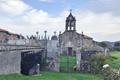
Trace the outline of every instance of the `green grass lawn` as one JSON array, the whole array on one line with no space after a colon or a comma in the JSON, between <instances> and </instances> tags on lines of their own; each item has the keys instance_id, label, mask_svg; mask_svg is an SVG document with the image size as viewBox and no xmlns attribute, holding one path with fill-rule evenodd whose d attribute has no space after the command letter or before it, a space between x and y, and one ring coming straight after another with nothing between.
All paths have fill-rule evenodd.
<instances>
[{"instance_id":1,"label":"green grass lawn","mask_svg":"<svg viewBox=\"0 0 120 80\"><path fill-rule=\"evenodd\" d=\"M114 68L119 69L120 67L120 52L116 51L112 51L114 52L111 52L111 57L108 61L108 65L109 64Z\"/></svg>"},{"instance_id":2,"label":"green grass lawn","mask_svg":"<svg viewBox=\"0 0 120 80\"><path fill-rule=\"evenodd\" d=\"M66 73L62 73L50 72L42 72L41 75L31 76L17 75L18 74L10 75L2 75L0 76L0 80L104 80L98 75L94 75L96 76L89 74L82 74L78 73L80 74L76 73L72 73L70 74Z\"/></svg>"}]
</instances>

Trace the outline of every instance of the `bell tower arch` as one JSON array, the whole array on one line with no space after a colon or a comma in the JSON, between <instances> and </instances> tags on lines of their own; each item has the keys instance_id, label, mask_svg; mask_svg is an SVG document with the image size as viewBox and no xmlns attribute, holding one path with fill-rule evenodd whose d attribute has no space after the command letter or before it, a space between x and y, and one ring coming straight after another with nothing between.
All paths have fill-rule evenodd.
<instances>
[{"instance_id":1,"label":"bell tower arch","mask_svg":"<svg viewBox=\"0 0 120 80\"><path fill-rule=\"evenodd\" d=\"M72 10L70 10L70 14L69 15L66 19L66 22L65 29L66 27L65 31L76 31L76 20L74 16L72 14Z\"/></svg>"}]
</instances>

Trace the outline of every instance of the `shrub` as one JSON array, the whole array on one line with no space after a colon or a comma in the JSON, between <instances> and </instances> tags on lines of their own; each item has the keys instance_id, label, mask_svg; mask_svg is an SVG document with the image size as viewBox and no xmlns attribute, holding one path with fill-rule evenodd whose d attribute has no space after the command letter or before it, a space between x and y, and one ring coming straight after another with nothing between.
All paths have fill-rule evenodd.
<instances>
[{"instance_id":1,"label":"shrub","mask_svg":"<svg viewBox=\"0 0 120 80\"><path fill-rule=\"evenodd\" d=\"M106 65L106 61L108 57L106 56L102 53L98 53L94 55L93 54L90 60L90 62L93 74L94 73L100 73L102 69L102 67L105 63Z\"/></svg>"},{"instance_id":2,"label":"shrub","mask_svg":"<svg viewBox=\"0 0 120 80\"><path fill-rule=\"evenodd\" d=\"M102 73L103 77L104 75L104 80L120 80L120 75L119 71L111 68L112 67L106 67L108 68L103 68Z\"/></svg>"}]
</instances>

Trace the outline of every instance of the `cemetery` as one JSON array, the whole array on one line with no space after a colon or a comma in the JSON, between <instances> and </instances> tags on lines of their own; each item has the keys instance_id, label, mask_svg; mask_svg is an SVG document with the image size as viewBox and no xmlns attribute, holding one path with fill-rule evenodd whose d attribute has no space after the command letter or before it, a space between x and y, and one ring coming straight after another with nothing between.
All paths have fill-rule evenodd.
<instances>
[{"instance_id":1,"label":"cemetery","mask_svg":"<svg viewBox=\"0 0 120 80\"><path fill-rule=\"evenodd\" d=\"M66 19L65 24L65 29L62 34L60 31L58 36L55 31L54 34L51 38L51 40L47 35L47 31L44 31L44 37L41 37L43 38L38 37L38 32L36 32L37 36L31 36L30 38L26 39L22 38L21 40L17 39L16 41L7 40L6 43L1 43L0 46L0 80L51 80L120 80L120 53L119 51L111 50L103 44L101 45L91 37L88 36L82 32L83 33L78 33L76 27L76 19L73 15L71 11ZM15 42L16 43L12 43L10 42Z\"/></svg>"}]
</instances>

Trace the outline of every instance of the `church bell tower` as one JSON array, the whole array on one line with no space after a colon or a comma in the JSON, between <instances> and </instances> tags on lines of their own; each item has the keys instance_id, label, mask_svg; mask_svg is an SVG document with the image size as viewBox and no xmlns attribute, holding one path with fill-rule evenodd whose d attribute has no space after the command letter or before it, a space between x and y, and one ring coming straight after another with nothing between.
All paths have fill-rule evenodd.
<instances>
[{"instance_id":1,"label":"church bell tower","mask_svg":"<svg viewBox=\"0 0 120 80\"><path fill-rule=\"evenodd\" d=\"M70 10L70 14L69 15L66 19L66 26L65 24L66 30L64 31L76 31L76 20L74 16L72 14L72 10Z\"/></svg>"}]
</instances>

